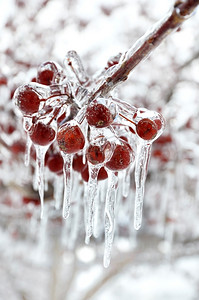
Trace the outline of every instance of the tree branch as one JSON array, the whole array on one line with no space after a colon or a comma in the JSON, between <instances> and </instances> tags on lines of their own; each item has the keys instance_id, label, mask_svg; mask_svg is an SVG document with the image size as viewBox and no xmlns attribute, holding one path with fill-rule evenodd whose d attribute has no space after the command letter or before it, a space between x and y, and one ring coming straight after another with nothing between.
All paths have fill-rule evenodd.
<instances>
[{"instance_id":1,"label":"tree branch","mask_svg":"<svg viewBox=\"0 0 199 300\"><path fill-rule=\"evenodd\" d=\"M177 0L174 5L173 8L164 19L160 21L152 27L149 33L148 32L135 43L132 48L123 55L120 60L118 64L112 67L112 69L108 71L105 81L93 92L89 98L88 102L90 102L98 96L104 96L108 94L113 88L121 82L125 81L128 77L129 73L143 60L148 57L151 52L172 32L178 29L183 22L189 17L194 10L199 4L199 0L190 0L182 1Z\"/></svg>"}]
</instances>

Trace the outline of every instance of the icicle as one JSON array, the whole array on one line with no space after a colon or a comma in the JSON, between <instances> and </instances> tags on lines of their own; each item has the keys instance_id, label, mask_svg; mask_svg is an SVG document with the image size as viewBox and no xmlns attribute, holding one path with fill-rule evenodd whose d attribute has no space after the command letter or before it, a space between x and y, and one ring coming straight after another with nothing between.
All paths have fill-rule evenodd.
<instances>
[{"instance_id":1,"label":"icicle","mask_svg":"<svg viewBox=\"0 0 199 300\"><path fill-rule=\"evenodd\" d=\"M70 204L71 192L71 181L72 163L72 155L70 154L65 154L67 155L63 155L64 163L64 195L63 212L63 218L66 219L69 215Z\"/></svg>"},{"instance_id":2,"label":"icicle","mask_svg":"<svg viewBox=\"0 0 199 300\"><path fill-rule=\"evenodd\" d=\"M123 181L122 183L123 179L123 175L122 177L121 179L120 177L118 182L117 197L117 205L115 207L115 219L119 220L120 214L122 209L123 212L124 210L124 203L126 202L123 202ZM119 234L120 222L116 222L115 225L115 231L114 236L115 234L115 239L119 237ZM119 176L120 174L122 175L121 173L124 173L122 172L120 172Z\"/></svg>"},{"instance_id":3,"label":"icicle","mask_svg":"<svg viewBox=\"0 0 199 300\"><path fill-rule=\"evenodd\" d=\"M55 174L54 183L54 192L55 204L55 208L56 210L60 209L63 197L63 180L62 176L56 175Z\"/></svg>"},{"instance_id":4,"label":"icicle","mask_svg":"<svg viewBox=\"0 0 199 300\"><path fill-rule=\"evenodd\" d=\"M138 109L135 107L124 101L114 97L115 98L111 98L111 99L117 106L118 111L119 115L120 113L124 116L131 120L132 120L132 119L137 113Z\"/></svg>"},{"instance_id":5,"label":"icicle","mask_svg":"<svg viewBox=\"0 0 199 300\"><path fill-rule=\"evenodd\" d=\"M125 197L127 197L129 193L130 187L130 182L131 170L132 166L130 166L124 171L125 173L123 177L122 188L122 195Z\"/></svg>"},{"instance_id":6,"label":"icicle","mask_svg":"<svg viewBox=\"0 0 199 300\"><path fill-rule=\"evenodd\" d=\"M75 78L81 84L83 84L87 82L89 78L88 77L86 74L84 69L80 58L76 52L77 51L71 50L73 51L68 51L64 60L65 69L67 73L67 75L70 80L70 81L75 82Z\"/></svg>"},{"instance_id":7,"label":"icicle","mask_svg":"<svg viewBox=\"0 0 199 300\"><path fill-rule=\"evenodd\" d=\"M36 163L34 171L33 180L33 188L36 192L38 189L38 179L37 181L38 175L38 164Z\"/></svg>"},{"instance_id":8,"label":"icicle","mask_svg":"<svg viewBox=\"0 0 199 300\"><path fill-rule=\"evenodd\" d=\"M48 149L48 147L40 146L35 146L36 150L36 176L37 186L40 198L41 206L41 219L43 218L44 204L44 163L45 155Z\"/></svg>"},{"instance_id":9,"label":"icicle","mask_svg":"<svg viewBox=\"0 0 199 300\"><path fill-rule=\"evenodd\" d=\"M87 216L88 208L87 210L88 204L88 183L84 181L83 184L84 187L83 191L83 195L84 211L84 219L85 231L86 233L87 223Z\"/></svg>"},{"instance_id":10,"label":"icicle","mask_svg":"<svg viewBox=\"0 0 199 300\"><path fill-rule=\"evenodd\" d=\"M142 216L143 200L144 196L145 182L147 173L148 163L150 157L151 149L151 143L147 143L140 141L138 143L136 158L135 169L135 179L136 189L135 200L134 221L134 226L137 231L140 228L142 220Z\"/></svg>"},{"instance_id":11,"label":"icicle","mask_svg":"<svg viewBox=\"0 0 199 300\"><path fill-rule=\"evenodd\" d=\"M89 128L88 124L85 124L84 127L84 136L86 137L85 141L85 145L82 151L82 153L83 161L82 159L83 164L86 164L86 151L88 147L89 143L88 142L87 136L88 138L88 128Z\"/></svg>"},{"instance_id":12,"label":"icicle","mask_svg":"<svg viewBox=\"0 0 199 300\"><path fill-rule=\"evenodd\" d=\"M80 223L81 217L81 211L82 195L83 189L82 191L82 186L79 186L77 191L77 187L79 184L79 179L75 182L74 186L72 195L73 195L72 199L76 199L76 201L73 206L73 221L71 225L71 229L70 234L69 241L68 245L70 249L73 249L75 245L75 243L77 239L81 222Z\"/></svg>"},{"instance_id":13,"label":"icicle","mask_svg":"<svg viewBox=\"0 0 199 300\"><path fill-rule=\"evenodd\" d=\"M96 197L95 202L95 206L94 215L93 220L94 218L93 225L93 236L96 238L98 238L100 234L100 229L102 222L103 224L102 219L102 206L103 206L101 202L100 204L100 189L98 188ZM104 189L104 187L101 188Z\"/></svg>"},{"instance_id":14,"label":"icicle","mask_svg":"<svg viewBox=\"0 0 199 300\"><path fill-rule=\"evenodd\" d=\"M129 231L129 235L130 243L132 248L136 247L137 241L137 229L136 231L133 225L132 227L131 220L133 219L134 215L134 206L132 204L132 199L136 198L135 197L135 193L134 189L130 189L129 195L127 199L126 208L126 214L128 211L129 219L128 225Z\"/></svg>"},{"instance_id":15,"label":"icicle","mask_svg":"<svg viewBox=\"0 0 199 300\"><path fill-rule=\"evenodd\" d=\"M98 184L98 189L96 199L96 205L94 213L94 219L93 236L96 238L98 238L102 232L103 228L102 229L102 225L104 221L104 209L106 196L107 186L107 180L105 181L99 181Z\"/></svg>"},{"instance_id":16,"label":"icicle","mask_svg":"<svg viewBox=\"0 0 199 300\"><path fill-rule=\"evenodd\" d=\"M90 164L89 165L89 172L88 191L88 198L87 202L88 206L88 210L86 226L86 234L85 243L88 244L92 235L93 231L93 216L95 205L95 199L97 192L97 178L99 170L101 166L94 166Z\"/></svg>"},{"instance_id":17,"label":"icicle","mask_svg":"<svg viewBox=\"0 0 199 300\"><path fill-rule=\"evenodd\" d=\"M25 162L24 160L25 166L29 166L30 158L30 152L32 144L32 142L28 134L27 137L26 145L25 156Z\"/></svg>"},{"instance_id":18,"label":"icicle","mask_svg":"<svg viewBox=\"0 0 199 300\"><path fill-rule=\"evenodd\" d=\"M105 244L104 255L104 259L103 264L104 262L104 267L107 268L108 267L110 263L112 246L114 236L115 224L115 212L114 214L116 197L117 192L118 180L117 176L112 172L108 172L108 187L106 196L105 211Z\"/></svg>"},{"instance_id":19,"label":"icicle","mask_svg":"<svg viewBox=\"0 0 199 300\"><path fill-rule=\"evenodd\" d=\"M48 175L49 171L46 167L44 170L44 191L47 192L49 188Z\"/></svg>"}]
</instances>

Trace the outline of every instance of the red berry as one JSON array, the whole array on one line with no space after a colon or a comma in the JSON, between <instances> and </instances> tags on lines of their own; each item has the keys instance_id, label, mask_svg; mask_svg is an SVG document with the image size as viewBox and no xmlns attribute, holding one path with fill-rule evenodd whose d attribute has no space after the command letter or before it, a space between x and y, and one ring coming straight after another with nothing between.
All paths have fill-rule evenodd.
<instances>
[{"instance_id":1,"label":"red berry","mask_svg":"<svg viewBox=\"0 0 199 300\"><path fill-rule=\"evenodd\" d=\"M47 160L47 165L50 171L56 173L61 173L63 169L63 163L64 165L63 159L60 153L54 153L50 155Z\"/></svg>"},{"instance_id":2,"label":"red berry","mask_svg":"<svg viewBox=\"0 0 199 300\"><path fill-rule=\"evenodd\" d=\"M55 153L54 150L53 144L51 144L46 152L44 160L44 165L47 166L47 160L48 162L49 157ZM32 147L33 150L36 150L34 149L36 148Z\"/></svg>"},{"instance_id":3,"label":"red berry","mask_svg":"<svg viewBox=\"0 0 199 300\"><path fill-rule=\"evenodd\" d=\"M57 64L51 61L47 61L39 66L36 81L41 84L46 85L50 85L54 82L55 76L58 72L58 69Z\"/></svg>"},{"instance_id":4,"label":"red berry","mask_svg":"<svg viewBox=\"0 0 199 300\"><path fill-rule=\"evenodd\" d=\"M29 132L29 135L33 143L38 145L45 146L50 144L54 139L56 134L54 129L52 127L41 122L37 122L37 123L32 125Z\"/></svg>"},{"instance_id":5,"label":"red berry","mask_svg":"<svg viewBox=\"0 0 199 300\"><path fill-rule=\"evenodd\" d=\"M11 134L16 130L16 126L15 126L11 124L0 124L0 127L5 133L10 135Z\"/></svg>"},{"instance_id":6,"label":"red berry","mask_svg":"<svg viewBox=\"0 0 199 300\"><path fill-rule=\"evenodd\" d=\"M145 119L140 120L136 126L136 130L138 135L143 139L146 140L150 140L154 139L157 134L157 130L158 130L156 123L151 120L147 118L143 118Z\"/></svg>"},{"instance_id":7,"label":"red berry","mask_svg":"<svg viewBox=\"0 0 199 300\"><path fill-rule=\"evenodd\" d=\"M58 126L60 126L65 123L64 121L66 120L67 116L66 112L65 112L61 114L62 115L57 118L57 122Z\"/></svg>"},{"instance_id":8,"label":"red berry","mask_svg":"<svg viewBox=\"0 0 199 300\"><path fill-rule=\"evenodd\" d=\"M97 179L98 181L107 179L108 178L108 174L104 167L101 167L99 171Z\"/></svg>"},{"instance_id":9,"label":"red berry","mask_svg":"<svg viewBox=\"0 0 199 300\"><path fill-rule=\"evenodd\" d=\"M37 82L44 85L51 85L53 80L54 74L55 73L51 70L45 70L38 72L37 78Z\"/></svg>"},{"instance_id":10,"label":"red berry","mask_svg":"<svg viewBox=\"0 0 199 300\"><path fill-rule=\"evenodd\" d=\"M156 125L158 130L160 130L162 127L162 123L160 119L155 119L154 122Z\"/></svg>"},{"instance_id":11,"label":"red berry","mask_svg":"<svg viewBox=\"0 0 199 300\"><path fill-rule=\"evenodd\" d=\"M159 137L156 141L157 144L159 144L163 145L169 143L173 142L172 141L172 139L171 135L167 134L169 135L163 135Z\"/></svg>"},{"instance_id":12,"label":"red berry","mask_svg":"<svg viewBox=\"0 0 199 300\"><path fill-rule=\"evenodd\" d=\"M88 164L86 164L82 170L81 173L82 179L86 182L88 182L89 178L89 173Z\"/></svg>"},{"instance_id":13,"label":"red berry","mask_svg":"<svg viewBox=\"0 0 199 300\"><path fill-rule=\"evenodd\" d=\"M110 111L105 105L99 103L95 103L90 105L89 105L86 111L86 118L89 125L94 126L98 128L106 127L110 125L113 121L113 119L112 115Z\"/></svg>"},{"instance_id":14,"label":"red berry","mask_svg":"<svg viewBox=\"0 0 199 300\"><path fill-rule=\"evenodd\" d=\"M26 146L24 142L22 141L15 141L10 147L11 152L16 155L18 155L20 153L25 153Z\"/></svg>"},{"instance_id":15,"label":"red berry","mask_svg":"<svg viewBox=\"0 0 199 300\"><path fill-rule=\"evenodd\" d=\"M24 196L22 200L24 204L28 204L31 203L37 206L38 205L40 205L40 199L38 198L33 198L26 196Z\"/></svg>"},{"instance_id":16,"label":"red berry","mask_svg":"<svg viewBox=\"0 0 199 300\"><path fill-rule=\"evenodd\" d=\"M122 170L126 168L130 165L131 161L132 152L130 146L127 145L127 142L126 144L120 145L116 145L115 149L111 158L106 164L106 167L113 171L117 171Z\"/></svg>"},{"instance_id":17,"label":"red berry","mask_svg":"<svg viewBox=\"0 0 199 300\"><path fill-rule=\"evenodd\" d=\"M92 145L90 145L87 150L86 157L87 155L87 160L94 165L96 165L104 162L105 158L105 154L103 150L98 146Z\"/></svg>"},{"instance_id":18,"label":"red berry","mask_svg":"<svg viewBox=\"0 0 199 300\"><path fill-rule=\"evenodd\" d=\"M104 167L101 167L98 174L97 179L99 181L104 180L108 178L108 176L107 172ZM86 182L88 182L89 178L89 173L88 164L86 164L82 170L81 173L82 179Z\"/></svg>"},{"instance_id":19,"label":"red berry","mask_svg":"<svg viewBox=\"0 0 199 300\"><path fill-rule=\"evenodd\" d=\"M72 166L75 171L80 172L81 172L85 165L84 163L83 165L83 156L81 155L75 154L73 157L73 161Z\"/></svg>"},{"instance_id":20,"label":"red berry","mask_svg":"<svg viewBox=\"0 0 199 300\"><path fill-rule=\"evenodd\" d=\"M153 156L160 159L160 161L164 162L165 163L169 161L169 159L168 155L159 149L157 149L153 151L152 154Z\"/></svg>"},{"instance_id":21,"label":"red berry","mask_svg":"<svg viewBox=\"0 0 199 300\"><path fill-rule=\"evenodd\" d=\"M14 87L10 92L10 100L12 100L16 89Z\"/></svg>"},{"instance_id":22,"label":"red berry","mask_svg":"<svg viewBox=\"0 0 199 300\"><path fill-rule=\"evenodd\" d=\"M80 150L83 149L85 143L85 139L83 134L79 126L76 125L72 126L70 124L66 124L60 128L57 135L57 139L60 150L68 154L76 153Z\"/></svg>"},{"instance_id":23,"label":"red berry","mask_svg":"<svg viewBox=\"0 0 199 300\"><path fill-rule=\"evenodd\" d=\"M25 114L31 114L35 113L39 110L40 102L41 101L38 95L32 88L28 87L24 87L24 90L20 91L19 92L17 96L16 103L20 110Z\"/></svg>"},{"instance_id":24,"label":"red berry","mask_svg":"<svg viewBox=\"0 0 199 300\"><path fill-rule=\"evenodd\" d=\"M3 85L7 85L7 78L3 76L4 77L0 77L0 86Z\"/></svg>"}]
</instances>

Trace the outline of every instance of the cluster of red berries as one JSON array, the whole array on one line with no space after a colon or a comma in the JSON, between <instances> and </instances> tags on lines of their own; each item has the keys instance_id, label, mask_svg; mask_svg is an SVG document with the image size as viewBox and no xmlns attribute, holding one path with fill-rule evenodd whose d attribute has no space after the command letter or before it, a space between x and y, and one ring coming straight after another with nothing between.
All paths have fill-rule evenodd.
<instances>
[{"instance_id":1,"label":"cluster of red berries","mask_svg":"<svg viewBox=\"0 0 199 300\"><path fill-rule=\"evenodd\" d=\"M105 99L98 98L83 104L77 101L77 97L79 86L67 80L67 73L57 64L53 62L46 62L39 67L37 76L33 78L31 83L23 85L16 90L14 97L17 106L23 115L24 119L24 127L34 145L50 147L46 154L46 164L51 171L61 176L64 163L64 155L73 155L73 169L81 173L83 180L88 181L89 177L89 164L99 167L98 180L102 180L108 177L108 170L115 172L128 168L135 159L136 153L136 139L151 144L162 132L164 125L164 121L160 114L143 109L138 109L127 104L130 109L127 114L125 107L126 103L112 97ZM133 113L131 119L129 116Z\"/></svg>"}]
</instances>

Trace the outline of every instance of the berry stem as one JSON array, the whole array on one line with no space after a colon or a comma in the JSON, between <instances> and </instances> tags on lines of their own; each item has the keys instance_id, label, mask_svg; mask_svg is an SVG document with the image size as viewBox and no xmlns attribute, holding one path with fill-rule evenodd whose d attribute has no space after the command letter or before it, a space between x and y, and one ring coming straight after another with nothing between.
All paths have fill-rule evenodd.
<instances>
[{"instance_id":1,"label":"berry stem","mask_svg":"<svg viewBox=\"0 0 199 300\"><path fill-rule=\"evenodd\" d=\"M180 0L176 0L172 10L168 14L166 18L165 17L161 20L155 25L153 27L148 35L148 32L142 37L125 53L122 56L119 63L115 67L115 71L112 75L107 77L103 83L92 93L88 100L89 103L93 101L97 96L105 96L119 84L127 79L130 72L143 60L148 57L151 52L170 34L175 30L177 30L180 26L191 14L194 10L199 4L199 0L187 0L183 2Z\"/></svg>"},{"instance_id":2,"label":"berry stem","mask_svg":"<svg viewBox=\"0 0 199 300\"><path fill-rule=\"evenodd\" d=\"M64 104L65 106L65 103L61 103L63 104L59 107L57 107L55 108L53 117L51 118L47 124L48 125L50 125L55 118L56 118L60 111L60 110L63 106Z\"/></svg>"},{"instance_id":3,"label":"berry stem","mask_svg":"<svg viewBox=\"0 0 199 300\"><path fill-rule=\"evenodd\" d=\"M120 113L119 114L120 116L128 121L136 126L136 123L126 117Z\"/></svg>"}]
</instances>

